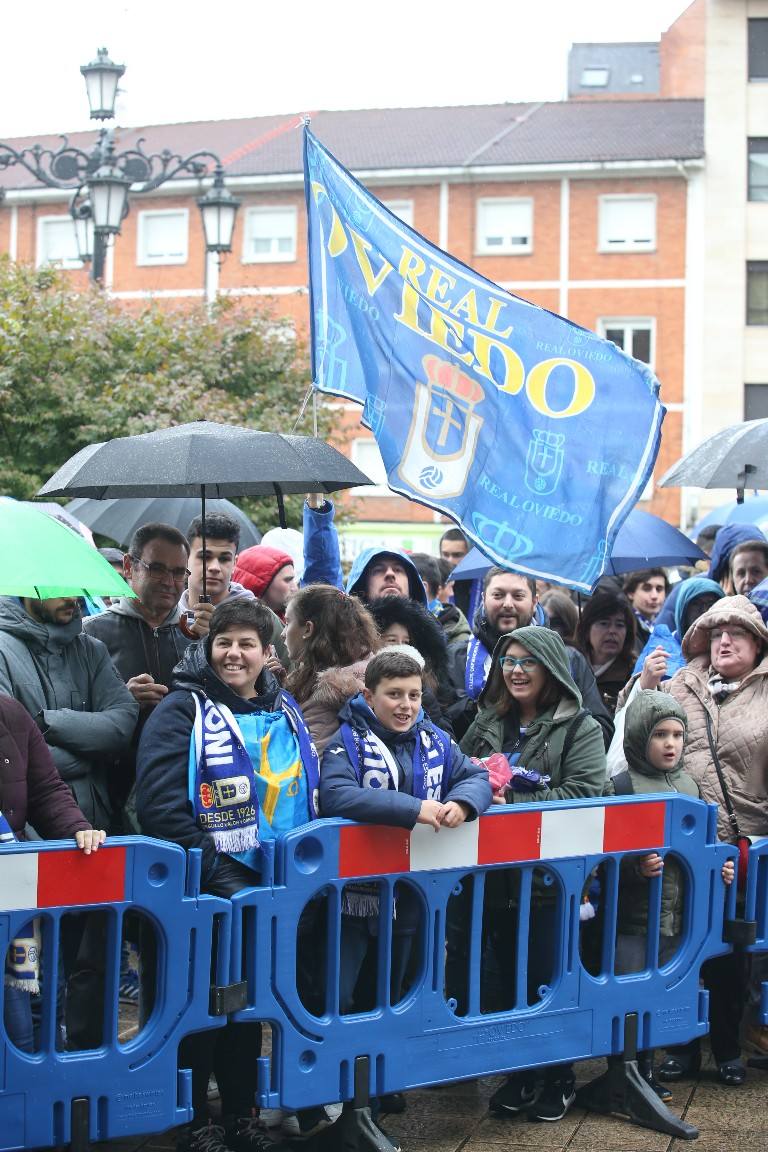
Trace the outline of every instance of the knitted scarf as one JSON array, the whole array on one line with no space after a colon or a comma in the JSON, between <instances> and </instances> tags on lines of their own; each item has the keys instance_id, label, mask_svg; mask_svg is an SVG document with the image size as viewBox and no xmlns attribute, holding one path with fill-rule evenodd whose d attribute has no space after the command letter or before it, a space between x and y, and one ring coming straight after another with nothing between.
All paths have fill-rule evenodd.
<instances>
[{"instance_id":1,"label":"knitted scarf","mask_svg":"<svg viewBox=\"0 0 768 1152\"><path fill-rule=\"evenodd\" d=\"M23 926L19 935L12 940L6 952L4 974L4 984L30 994L39 994L39 969L40 947L39 921L35 918ZM1 810L0 813L0 844L19 843Z\"/></svg>"},{"instance_id":2,"label":"knitted scarf","mask_svg":"<svg viewBox=\"0 0 768 1152\"><path fill-rule=\"evenodd\" d=\"M474 636L469 641L467 652L467 659L465 673L465 690L470 699L477 700L485 685L486 679L486 663L490 654L481 640Z\"/></svg>"},{"instance_id":3,"label":"knitted scarf","mask_svg":"<svg viewBox=\"0 0 768 1152\"><path fill-rule=\"evenodd\" d=\"M254 767L235 716L227 706L214 703L210 698L193 693L195 713L190 752L194 773L190 772L190 798L198 825L212 836L217 851L232 854L246 853L259 847L259 810ZM318 756L297 704L286 692L280 692L274 710L283 712L297 739L300 757L307 777L308 791L308 820L316 819L318 812L319 776ZM279 776L286 766L270 765L274 774Z\"/></svg>"},{"instance_id":4,"label":"knitted scarf","mask_svg":"<svg viewBox=\"0 0 768 1152\"><path fill-rule=\"evenodd\" d=\"M710 669L710 673L707 683L707 687L711 695L717 704L722 704L729 694L739 691L742 684L742 680L732 681L727 681L718 673L714 669Z\"/></svg>"}]
</instances>

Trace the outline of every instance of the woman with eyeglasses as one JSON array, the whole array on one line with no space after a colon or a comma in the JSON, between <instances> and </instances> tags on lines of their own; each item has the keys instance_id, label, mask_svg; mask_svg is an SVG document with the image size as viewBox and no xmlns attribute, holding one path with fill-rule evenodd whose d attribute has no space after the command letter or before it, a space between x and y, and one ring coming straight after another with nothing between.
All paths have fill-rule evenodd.
<instances>
[{"instance_id":1,"label":"woman with eyeglasses","mask_svg":"<svg viewBox=\"0 0 768 1152\"><path fill-rule=\"evenodd\" d=\"M479 702L479 713L460 744L463 752L499 763L494 754L502 754L508 765L509 783L495 794L494 803L525 803L571 799L601 795L606 777L606 758L601 726L582 707L581 694L570 673L567 652L560 635L550 629L528 625L500 638L494 649L490 675ZM528 953L527 1004L532 1007L546 995L546 987L557 975L566 942L561 938L557 883L543 869L534 876L528 927L517 929L523 869L507 869L488 874L485 887L484 940L481 1003L483 1012L503 1011L515 1005L514 955ZM490 1102L492 1112L509 1117L524 1113L533 1119L555 1121L564 1117L576 1097L572 1065L560 1065L541 1070L514 1073L493 1095Z\"/></svg>"}]
</instances>

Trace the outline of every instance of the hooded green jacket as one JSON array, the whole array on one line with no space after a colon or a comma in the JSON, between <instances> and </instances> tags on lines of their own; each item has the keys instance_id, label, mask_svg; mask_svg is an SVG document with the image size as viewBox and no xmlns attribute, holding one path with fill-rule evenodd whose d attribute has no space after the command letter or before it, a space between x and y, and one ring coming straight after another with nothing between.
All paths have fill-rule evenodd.
<instances>
[{"instance_id":1,"label":"hooded green jacket","mask_svg":"<svg viewBox=\"0 0 768 1152\"><path fill-rule=\"evenodd\" d=\"M508 803L526 803L597 796L602 793L606 779L606 756L601 726L589 714L583 714L577 725L572 726L582 706L581 694L570 673L567 652L559 635L550 629L530 626L501 637L494 648L488 682L480 698L480 711L460 743L461 749L470 755L484 757L493 752L502 751L505 737L505 719L487 699L493 700L502 686L503 676L499 658L512 643L520 644L539 659L562 688L561 700L537 716L529 726L520 754L520 765L550 776L550 786L527 792L508 790ZM563 755L569 727L571 731L566 756Z\"/></svg>"},{"instance_id":2,"label":"hooded green jacket","mask_svg":"<svg viewBox=\"0 0 768 1152\"><path fill-rule=\"evenodd\" d=\"M665 719L679 720L687 731L687 718L684 709L666 693L654 691L640 691L626 709L624 740L624 750L634 794L647 794L677 792L699 798L699 789L693 778L684 771L682 757L673 771L665 772L655 768L647 761L647 745L653 729ZM645 935L648 929L650 881L639 872L638 865L641 857L629 856L622 860L620 872L620 889L618 903L618 932L629 935ZM663 870L659 934L664 937L678 935L682 929L686 883L683 868L674 857L666 856ZM606 783L605 795L615 795L614 777Z\"/></svg>"}]
</instances>

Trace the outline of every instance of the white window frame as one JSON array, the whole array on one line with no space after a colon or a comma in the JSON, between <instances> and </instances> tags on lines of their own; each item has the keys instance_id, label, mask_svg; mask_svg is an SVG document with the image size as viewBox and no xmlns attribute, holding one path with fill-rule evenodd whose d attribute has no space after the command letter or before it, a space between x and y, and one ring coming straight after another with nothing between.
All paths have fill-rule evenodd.
<instances>
[{"instance_id":1,"label":"white window frame","mask_svg":"<svg viewBox=\"0 0 768 1152\"><path fill-rule=\"evenodd\" d=\"M350 448L352 462L363 472L376 482L372 485L362 485L353 487L350 491L352 495L362 497L391 497L395 495L386 482L386 471L383 460L381 460L381 470L384 475L384 483L377 481L369 462L365 458L365 453L372 449L378 452L378 445L375 439L371 437L359 437L352 440Z\"/></svg>"},{"instance_id":2,"label":"white window frame","mask_svg":"<svg viewBox=\"0 0 768 1152\"><path fill-rule=\"evenodd\" d=\"M297 258L297 227L298 217L296 205L288 204L272 204L268 205L252 205L246 209L245 222L243 232L243 241L242 264L295 262ZM255 253L251 252L252 230L252 221L258 217L278 213L291 215L293 220L292 233L292 250L288 252L271 251L264 253Z\"/></svg>"},{"instance_id":3,"label":"white window frame","mask_svg":"<svg viewBox=\"0 0 768 1152\"><path fill-rule=\"evenodd\" d=\"M656 317L601 317L598 321L596 332L604 339L608 339L607 334L608 329L622 328L626 331L645 330L650 331L650 354L649 367L654 371L656 348Z\"/></svg>"},{"instance_id":4,"label":"white window frame","mask_svg":"<svg viewBox=\"0 0 768 1152\"><path fill-rule=\"evenodd\" d=\"M71 258L61 259L49 259L44 253L44 237L47 225L52 222L61 223L68 222L71 228L72 235L73 251L77 253L77 243L74 222L68 213L37 216L36 233L36 267L53 266L65 269L82 269L83 263L77 254Z\"/></svg>"},{"instance_id":5,"label":"white window frame","mask_svg":"<svg viewBox=\"0 0 768 1152\"><path fill-rule=\"evenodd\" d=\"M656 250L657 244L658 209L657 196L653 193L641 194L615 194L603 195L599 196L598 215L598 251L602 253L617 252L650 252ZM639 241L631 239L627 239L618 243L609 243L606 238L605 233L606 224L604 210L604 205L631 201L641 201L652 202L654 215L653 228L653 237L648 241Z\"/></svg>"},{"instance_id":6,"label":"white window frame","mask_svg":"<svg viewBox=\"0 0 768 1152\"><path fill-rule=\"evenodd\" d=\"M475 255L515 255L530 254L533 250L534 212L534 201L532 197L485 197L477 199L475 224L476 228L475 243ZM500 206L503 205L527 206L529 213L528 240L526 244L513 244L508 241L499 245L488 245L486 241L487 228L483 225L483 217L487 208Z\"/></svg>"},{"instance_id":7,"label":"white window frame","mask_svg":"<svg viewBox=\"0 0 768 1152\"><path fill-rule=\"evenodd\" d=\"M414 227L414 200L404 199L386 200L381 201L385 207L399 219L410 227Z\"/></svg>"},{"instance_id":8,"label":"white window frame","mask_svg":"<svg viewBox=\"0 0 768 1152\"><path fill-rule=\"evenodd\" d=\"M181 265L188 263L189 239L189 208L174 208L172 209L149 209L139 211L137 225L137 249L136 262L138 266ZM150 255L146 249L146 226L149 219L161 217L167 218L172 216L183 217L184 223L184 241L182 253L176 254L166 254Z\"/></svg>"}]
</instances>

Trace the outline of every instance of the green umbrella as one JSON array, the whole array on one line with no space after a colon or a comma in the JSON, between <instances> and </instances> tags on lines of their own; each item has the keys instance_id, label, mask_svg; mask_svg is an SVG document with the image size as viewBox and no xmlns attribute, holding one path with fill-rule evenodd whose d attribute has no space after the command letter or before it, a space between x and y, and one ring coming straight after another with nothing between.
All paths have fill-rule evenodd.
<instances>
[{"instance_id":1,"label":"green umbrella","mask_svg":"<svg viewBox=\"0 0 768 1152\"><path fill-rule=\"evenodd\" d=\"M100 553L62 523L39 511L9 498L0 500L0 594L41 598L96 596L134 596L133 591Z\"/></svg>"}]
</instances>

